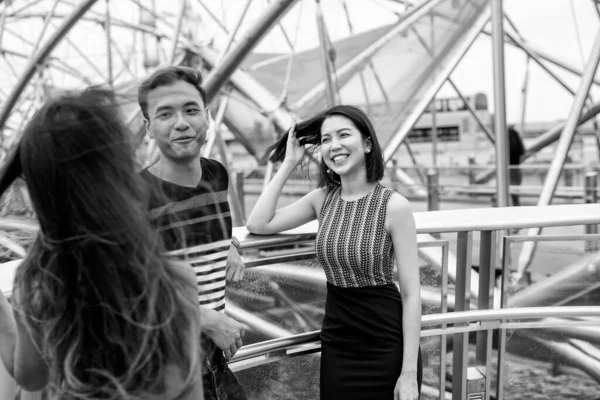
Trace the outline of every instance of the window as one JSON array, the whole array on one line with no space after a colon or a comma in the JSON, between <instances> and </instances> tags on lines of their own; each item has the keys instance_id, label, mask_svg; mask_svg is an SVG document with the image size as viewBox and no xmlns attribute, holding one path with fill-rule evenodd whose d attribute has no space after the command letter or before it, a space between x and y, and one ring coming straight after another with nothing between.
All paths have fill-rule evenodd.
<instances>
[{"instance_id":1,"label":"window","mask_svg":"<svg viewBox=\"0 0 600 400\"><path fill-rule=\"evenodd\" d=\"M432 107L435 106L436 112L444 113L448 112L449 113L468 110L467 104L459 97L450 97L446 98L436 98L434 102L430 103L425 112L427 113L431 112ZM473 96L467 96L466 99L471 106L476 110L484 111L488 109L487 96L483 93L478 93Z\"/></svg>"},{"instance_id":2,"label":"window","mask_svg":"<svg viewBox=\"0 0 600 400\"><path fill-rule=\"evenodd\" d=\"M437 128L437 140L440 142L456 142L460 140L459 127L457 126L442 126ZM432 141L432 127L426 127L424 128L416 128L412 130L408 135L409 140L414 143L423 143Z\"/></svg>"}]
</instances>

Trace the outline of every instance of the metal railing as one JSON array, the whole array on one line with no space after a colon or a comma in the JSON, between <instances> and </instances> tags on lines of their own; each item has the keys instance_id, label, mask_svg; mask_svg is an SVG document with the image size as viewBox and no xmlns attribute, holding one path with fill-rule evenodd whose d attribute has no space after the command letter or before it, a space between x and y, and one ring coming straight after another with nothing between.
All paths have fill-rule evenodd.
<instances>
[{"instance_id":1,"label":"metal railing","mask_svg":"<svg viewBox=\"0 0 600 400\"><path fill-rule=\"evenodd\" d=\"M439 335L441 350L452 340L452 399L466 399L469 373L474 368L483 371L484 399L490 399L492 333L497 330L501 336L498 367L501 371L506 350L502 345L506 329L544 332L544 337L556 335L600 344L600 333L585 326L596 323L583 318L600 317L600 309L596 307L539 307L532 300L552 291L561 281L549 280L540 288L537 283L508 298L511 261L509 249L512 243L532 239L504 235L506 231L517 228L580 226L582 233L586 226L600 224L600 205L595 204L535 207L520 207L450 210L414 213L417 228L420 257L441 271L440 287L434 290L424 286L422 292L423 303L430 303L439 308L439 313L423 316L423 337ZM245 228L234 228L234 235L239 238L248 270L266 270L271 276L294 278L315 287L326 287L324 274L321 269L281 268L281 264L314 258L313 247L302 246L314 242L318 223L312 222L294 230L271 236L250 235ZM242 370L296 355L308 354L319 351L317 331L244 346L237 354L232 365L235 369ZM600 275L600 257L593 253L566 270L571 274L565 282L598 282ZM269 331L273 324L258 326L264 322L247 311L228 306L228 311L232 316L264 333ZM577 354L578 366L600 382L600 362ZM12 275L18 262L0 266L3 290L9 294ZM578 240L594 241L600 239L600 235L575 234L550 237L538 236L535 240L560 240L571 237ZM479 271L472 270L473 236L475 232L479 238ZM282 252L275 256L262 258L255 255L257 249L276 249L286 247L289 254ZM468 361L469 332L476 332L476 353L474 363ZM583 287L567 293L565 298L553 298L551 306L557 305L590 288ZM495 284L495 268L501 268L504 276L500 289ZM571 357L575 349L561 347L558 352L561 357ZM542 338L537 338L543 345L552 348L553 344ZM279 329L272 337L285 335L284 330ZM448 284L454 282L454 293L450 294ZM443 239L436 239L430 234L440 234ZM502 399L502 384L497 393ZM446 351L441 351L441 357L446 358ZM529 317L538 320L526 322ZM447 396L442 389L440 396ZM573 317L581 318L573 323ZM3 378L0 370L0 384Z\"/></svg>"},{"instance_id":2,"label":"metal railing","mask_svg":"<svg viewBox=\"0 0 600 400\"><path fill-rule=\"evenodd\" d=\"M600 317L600 306L574 306L572 307L535 307L508 309L476 310L443 314L424 315L421 320L422 325L421 338L441 335L442 339L450 335L459 334L463 335L470 332L483 332L492 330L558 328L564 326L573 326L572 320L546 322L551 318L573 318ZM280 361L287 358L303 356L320 352L320 330L288 337L275 339L246 346L240 349L230 364L230 368L235 372L257 367L263 365ZM458 396L447 395L446 390L438 390L445 387L446 376L445 371L446 366L445 359L447 348L446 340L441 340L440 355L439 387L437 391L440 400L448 398L455 399L466 399L468 395L476 395L480 393L470 393L464 392ZM505 382L501 379L496 379L496 398L501 400ZM488 389L491 385L491 374L489 370L484 376L483 384ZM577 326L597 326L599 321L579 321ZM499 353L499 365L502 365L504 357ZM498 368L497 376L503 376L502 370ZM503 346L506 347L506 337L502 337ZM490 398L489 389L486 395L480 398ZM428 394L437 390L429 388Z\"/></svg>"},{"instance_id":3,"label":"metal railing","mask_svg":"<svg viewBox=\"0 0 600 400\"><path fill-rule=\"evenodd\" d=\"M421 184L428 189L428 193L436 192L446 200L451 200L455 197L484 198L495 197L497 187L493 184L475 184L475 174L487 168L483 166L457 166L449 165L433 170L429 167L412 165L399 167L411 177L422 177ZM598 176L598 172L594 166L577 164L570 164L563 167L560 184L555 191L553 198L562 203L584 202L589 193L598 193L597 179L593 180L592 175ZM509 185L510 193L526 199L535 200L540 196L549 166L544 164L523 164L518 166L510 165L509 171L520 170L524 181L518 185ZM432 171L435 176L431 179ZM395 174L392 170L392 179Z\"/></svg>"},{"instance_id":4,"label":"metal railing","mask_svg":"<svg viewBox=\"0 0 600 400\"><path fill-rule=\"evenodd\" d=\"M491 372L492 336L497 329L501 337L498 359L498 371L501 377L505 362L506 347L502 345L507 327L540 331L546 328L561 329L562 334L574 338L593 338L600 343L600 332L587 332L582 327L590 322L559 320L561 316L598 317L598 309L594 307L572 308L548 308L502 309L506 307L519 307L524 301L523 296L508 300L511 259L509 250L512 243L522 241L578 240L593 241L600 240L600 235L556 235L552 237L524 237L504 236L508 230L536 227L553 227L582 226L597 225L600 221L600 204L560 205L541 207L517 207L458 210L415 213L420 256L440 268L442 275L439 293L433 293L424 288L422 295L424 303L435 302L440 306L440 315L423 315L423 327L440 324L438 330L424 330L421 336L440 335L443 349L449 339L453 342L452 377L452 399L467 399L468 375L475 368L483 381L482 398L489 399L491 394L490 381ZM296 355L319 352L318 332L310 332L295 337L252 345L240 351L234 363L236 369L244 369ZM246 267L268 270L270 276L294 278L313 285L325 286L324 274L291 268L281 268L281 264L314 258L313 249L303 249L290 254L251 260ZM317 224L313 222L292 231L268 237L249 235L244 228L236 228L234 234L242 239L242 249L273 248L284 245L301 244L314 240ZM575 354L576 348L555 348L553 342L537 339L545 347L559 353L560 357L577 359L578 366L600 382L600 369L594 371L595 359ZM600 268L600 256L593 255L581 261L587 268L576 265L565 270L571 274L568 282L589 280ZM473 236L474 232L479 234L479 272L472 270ZM475 364L468 362L469 332L476 332ZM524 322L516 325L505 320L514 318L539 318L538 323ZM501 268L503 277L500 289L495 286L495 268ZM528 289L534 299L544 292L533 285ZM454 282L454 296L448 294L448 281ZM497 398L501 399L503 395L501 381L497 386ZM446 234L446 240L437 240L430 234ZM455 252L449 252L450 240L457 242ZM550 290L561 282L553 281L554 286L542 285L544 290ZM570 297L589 289L582 288ZM455 310L451 314L447 313L448 308ZM467 322L478 321L476 326ZM440 393L440 398L444 398L445 393ZM543 332L546 336L554 334Z\"/></svg>"},{"instance_id":5,"label":"metal railing","mask_svg":"<svg viewBox=\"0 0 600 400\"><path fill-rule=\"evenodd\" d=\"M413 194L410 188L405 186L397 176L397 168L403 171L409 176L418 180L427 195L428 211L434 211L439 210L441 201L468 201L493 202L496 195L496 185L474 183L475 175L488 167L482 166L455 166L451 165L436 169L424 166L404 166L400 167L390 167L386 174L388 180L387 184L412 199L422 198ZM594 195L597 200L599 193L597 168L578 164L570 164L563 168L562 179L553 196L555 203L569 204L576 203L589 203L588 198ZM509 186L509 192L530 203L535 202L541 193L545 177L548 172L548 165L525 164L518 166L510 166L508 170L520 170L523 174L523 184ZM239 187L238 191L242 204L246 195L259 195L263 187L264 180L256 178L247 178L239 175L236 183ZM297 177L289 182L283 190L284 194L296 196L304 194L316 188L316 182Z\"/></svg>"}]
</instances>

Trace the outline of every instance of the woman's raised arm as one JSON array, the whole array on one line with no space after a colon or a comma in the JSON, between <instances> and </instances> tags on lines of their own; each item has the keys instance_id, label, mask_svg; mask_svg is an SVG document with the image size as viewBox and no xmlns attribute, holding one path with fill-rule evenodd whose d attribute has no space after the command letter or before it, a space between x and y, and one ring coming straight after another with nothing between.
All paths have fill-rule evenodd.
<instances>
[{"instance_id":1,"label":"woman's raised arm","mask_svg":"<svg viewBox=\"0 0 600 400\"><path fill-rule=\"evenodd\" d=\"M289 131L285 157L280 168L259 198L248 218L246 226L251 233L264 235L277 233L300 226L317 218L317 213L325 197L325 189L318 189L311 192L292 204L278 210L276 208L279 197L286 182L305 156L305 150L296 137L295 123Z\"/></svg>"}]
</instances>

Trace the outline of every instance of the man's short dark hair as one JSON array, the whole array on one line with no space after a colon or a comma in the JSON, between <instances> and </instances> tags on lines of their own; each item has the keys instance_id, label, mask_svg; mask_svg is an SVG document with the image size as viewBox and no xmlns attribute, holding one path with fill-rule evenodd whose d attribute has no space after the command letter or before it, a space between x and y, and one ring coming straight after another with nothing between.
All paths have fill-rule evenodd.
<instances>
[{"instance_id":1,"label":"man's short dark hair","mask_svg":"<svg viewBox=\"0 0 600 400\"><path fill-rule=\"evenodd\" d=\"M173 84L178 81L183 81L189 83L197 89L201 97L205 107L207 106L206 101L206 95L204 90L201 86L203 81L202 77L199 71L189 67L179 66L169 66L155 71L152 75L142 82L138 89L138 102L141 108L144 118L149 119L148 110L148 105L147 100L149 92L161 86L168 86Z\"/></svg>"}]
</instances>

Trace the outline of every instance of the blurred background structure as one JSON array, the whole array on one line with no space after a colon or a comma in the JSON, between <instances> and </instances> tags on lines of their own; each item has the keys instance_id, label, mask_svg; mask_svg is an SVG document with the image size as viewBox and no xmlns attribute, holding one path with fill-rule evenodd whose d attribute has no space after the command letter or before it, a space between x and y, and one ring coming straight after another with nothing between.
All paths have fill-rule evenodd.
<instances>
[{"instance_id":1,"label":"blurred background structure","mask_svg":"<svg viewBox=\"0 0 600 400\"><path fill-rule=\"evenodd\" d=\"M600 80L596 73L600 57L600 4L591 0L0 0L0 160L15 143L28 119L46 99L67 90L99 85L113 88L121 97L123 114L137 143L139 166L151 164L159 154L146 138L137 101L137 84L156 69L173 63L202 70L213 121L203 153L227 165L232 183L230 197L238 236L245 236L244 217L277 166L262 162L265 148L288 129L292 119L301 119L336 103L354 104L364 109L374 122L387 164L386 183L410 199L415 209L420 238L425 315L423 347L427 350L426 398L520 398L526 395L532 398L600 398L600 336L598 310L582 307L596 303L600 211L598 203ZM248 281L229 290L228 312L248 325L256 344L234 362L254 398L314 398L318 378L313 353L318 352L318 336L306 333L320 328L325 280L312 255L313 225L298 233L267 239L246 238L243 245L250 270ZM2 202L0 288L9 293L14 270L37 230L24 184L18 181ZM284 201L289 202L316 186L316 179L307 179L314 166L309 164L287 187ZM520 163L509 162L509 126L518 130L526 150ZM519 170L523 178L520 184L511 183L510 172ZM522 208L511 207L511 194L519 197ZM445 312L479 310L470 317ZM545 387L536 391L530 380ZM14 391L6 385L0 394ZM281 340L266 345L264 339ZM518 311L493 310L508 307Z\"/></svg>"}]
</instances>

